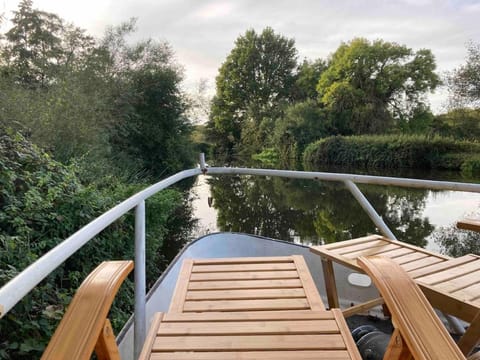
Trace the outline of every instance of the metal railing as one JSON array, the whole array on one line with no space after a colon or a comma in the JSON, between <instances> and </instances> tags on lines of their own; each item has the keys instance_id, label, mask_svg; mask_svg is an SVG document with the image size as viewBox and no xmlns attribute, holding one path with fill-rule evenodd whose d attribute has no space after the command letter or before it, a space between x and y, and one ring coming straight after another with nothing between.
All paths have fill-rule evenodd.
<instances>
[{"instance_id":1,"label":"metal railing","mask_svg":"<svg viewBox=\"0 0 480 360\"><path fill-rule=\"evenodd\" d=\"M0 289L0 318L4 315L41 281L73 254L116 220L131 210L135 208L135 272L134 349L135 359L139 355L145 338L146 330L145 307L146 286L145 271L145 200L162 190L186 178L202 174L217 175L251 175L292 178L343 182L368 215L378 228L381 233L390 238L397 239L361 191L356 184L369 184L442 190L464 191L480 193L480 184L423 180L400 178L321 172L310 172L262 169L216 167L207 167L203 153L200 157L200 167L180 172L149 187L127 199L88 224L58 245L24 270Z\"/></svg>"}]
</instances>

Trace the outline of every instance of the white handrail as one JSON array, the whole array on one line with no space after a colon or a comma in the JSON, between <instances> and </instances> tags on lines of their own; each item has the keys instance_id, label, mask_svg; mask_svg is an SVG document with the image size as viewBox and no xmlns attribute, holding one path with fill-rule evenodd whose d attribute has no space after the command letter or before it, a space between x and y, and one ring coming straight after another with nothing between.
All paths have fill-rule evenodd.
<instances>
[{"instance_id":1,"label":"white handrail","mask_svg":"<svg viewBox=\"0 0 480 360\"><path fill-rule=\"evenodd\" d=\"M158 192L184 179L202 174L217 175L252 175L306 179L344 182L351 192L383 234L390 237L394 235L355 184L357 183L444 190L463 191L480 193L480 184L438 181L350 174L319 172L311 172L280 170L218 167L207 168L203 153L200 157L200 168L191 169L180 172L151 186L132 196L100 216L79 230L40 258L3 286L0 290L0 319L18 302L41 281L90 240L116 220L132 209L139 207L136 212L136 231L135 252L137 261L136 268L135 281L140 283L136 286L135 305L135 314L138 319L134 324L139 328L135 340L135 347L138 351L145 335L145 299L144 288L145 276L144 257L143 253L145 248L145 222L144 201Z\"/></svg>"},{"instance_id":2,"label":"white handrail","mask_svg":"<svg viewBox=\"0 0 480 360\"><path fill-rule=\"evenodd\" d=\"M346 174L340 173L314 172L262 169L236 168L213 167L208 169L208 174L226 174L271 176L293 178L343 182L349 180L357 184L367 184L393 186L419 188L438 190L447 190L458 191L475 192L480 193L480 184L442 181L426 180L365 175Z\"/></svg>"},{"instance_id":3,"label":"white handrail","mask_svg":"<svg viewBox=\"0 0 480 360\"><path fill-rule=\"evenodd\" d=\"M0 317L2 317L44 278L53 271L68 258L95 236L116 220L143 201L158 192L177 182L186 178L200 174L202 170L198 169L185 170L157 183L134 195L103 214L88 224L48 252L24 270L0 289Z\"/></svg>"}]
</instances>

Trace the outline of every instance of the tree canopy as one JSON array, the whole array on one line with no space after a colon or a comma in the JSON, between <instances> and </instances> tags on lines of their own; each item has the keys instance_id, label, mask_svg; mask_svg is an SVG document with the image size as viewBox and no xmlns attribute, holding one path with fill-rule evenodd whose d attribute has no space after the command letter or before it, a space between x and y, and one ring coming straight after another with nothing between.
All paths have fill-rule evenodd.
<instances>
[{"instance_id":1,"label":"tree canopy","mask_svg":"<svg viewBox=\"0 0 480 360\"><path fill-rule=\"evenodd\" d=\"M435 89L439 82L438 76L434 73L435 67L434 58L430 50L423 49L415 52L405 46L379 40L371 42L365 39L357 38L340 46L331 57L327 68L322 74L317 86L319 102L330 112L334 126L340 134L352 134L375 133L383 132L392 127L395 121L411 119L417 107L423 106L423 95L428 91Z\"/></svg>"},{"instance_id":2,"label":"tree canopy","mask_svg":"<svg viewBox=\"0 0 480 360\"><path fill-rule=\"evenodd\" d=\"M86 35L84 31L72 25L66 23L57 15L32 8L33 4L31 0L22 0L11 21L13 26L5 35L6 43L2 50L2 70L14 77L15 81L29 87L47 86L50 82L63 74L67 68L81 68L80 59L85 59L85 55L94 51L94 39L90 36Z\"/></svg>"},{"instance_id":3,"label":"tree canopy","mask_svg":"<svg viewBox=\"0 0 480 360\"><path fill-rule=\"evenodd\" d=\"M34 9L31 0L23 0L14 14L11 29L7 31L1 45L0 68L1 111L0 122L7 126L20 130L31 138L35 143L52 152L57 160L68 162L81 158L88 162L102 165L92 171L142 174L146 176L167 175L191 165L193 156L189 140L191 132L190 120L187 116L188 102L180 87L183 76L181 68L175 61L172 49L168 44L150 39L128 44L125 38L136 30L134 19L108 29L102 39L96 40L77 27L67 24L57 15Z\"/></svg>"},{"instance_id":4,"label":"tree canopy","mask_svg":"<svg viewBox=\"0 0 480 360\"><path fill-rule=\"evenodd\" d=\"M451 95L451 107L458 108L465 106L478 107L480 106L480 44L478 43L470 42L467 47L468 55L467 53L466 63L454 70L447 78L447 82Z\"/></svg>"},{"instance_id":5,"label":"tree canopy","mask_svg":"<svg viewBox=\"0 0 480 360\"><path fill-rule=\"evenodd\" d=\"M266 28L259 34L253 30L249 30L237 39L234 47L220 68L216 81L216 94L213 100L211 109L210 126L219 145L222 149L229 150L240 143L243 137L243 145L254 142L253 147L263 143L271 124L265 126L282 113L282 105L292 98L291 90L295 82L294 71L296 67L296 51L294 40L278 35L270 28Z\"/></svg>"}]
</instances>

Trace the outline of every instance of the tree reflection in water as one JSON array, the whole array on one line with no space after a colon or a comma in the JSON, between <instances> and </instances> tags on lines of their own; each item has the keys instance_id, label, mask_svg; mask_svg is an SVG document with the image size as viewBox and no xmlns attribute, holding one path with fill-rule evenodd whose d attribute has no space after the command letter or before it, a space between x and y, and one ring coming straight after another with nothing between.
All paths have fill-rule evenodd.
<instances>
[{"instance_id":1,"label":"tree reflection in water","mask_svg":"<svg viewBox=\"0 0 480 360\"><path fill-rule=\"evenodd\" d=\"M455 229L455 227L443 227L433 232L432 237L433 241L440 247L441 252L453 257L459 257L471 253L476 254L480 254L480 233L472 231Z\"/></svg>"},{"instance_id":2,"label":"tree reflection in water","mask_svg":"<svg viewBox=\"0 0 480 360\"><path fill-rule=\"evenodd\" d=\"M244 176L227 176L223 177L213 177L209 180L214 201L213 205L218 211L217 225L221 231L244 232L291 241L299 238L301 242L316 244L336 242L378 232L375 226L357 202L343 184L306 180ZM428 191L415 189L405 189L381 186L361 186L362 191L399 240L423 247L427 245L427 238L435 228L427 219L422 216Z\"/></svg>"}]
</instances>

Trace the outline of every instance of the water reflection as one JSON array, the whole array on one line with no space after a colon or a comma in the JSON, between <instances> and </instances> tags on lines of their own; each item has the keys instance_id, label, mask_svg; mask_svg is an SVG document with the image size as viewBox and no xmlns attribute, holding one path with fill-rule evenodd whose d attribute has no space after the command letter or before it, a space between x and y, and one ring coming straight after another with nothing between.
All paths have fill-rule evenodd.
<instances>
[{"instance_id":1,"label":"water reflection","mask_svg":"<svg viewBox=\"0 0 480 360\"><path fill-rule=\"evenodd\" d=\"M442 227L434 232L432 236L433 241L440 247L441 252L450 256L455 257L463 256L463 255L471 253L476 254L480 254L480 233L466 230L460 230L453 227Z\"/></svg>"},{"instance_id":2,"label":"water reflection","mask_svg":"<svg viewBox=\"0 0 480 360\"><path fill-rule=\"evenodd\" d=\"M217 225L220 231L234 231L250 233L292 241L299 240L304 243L318 244L335 242L378 232L374 225L343 184L293 179L240 176L226 176L210 179L211 191L214 201L213 206L218 210ZM428 191L375 186L361 186L362 191L399 239L424 248L435 227L423 215Z\"/></svg>"}]
</instances>

